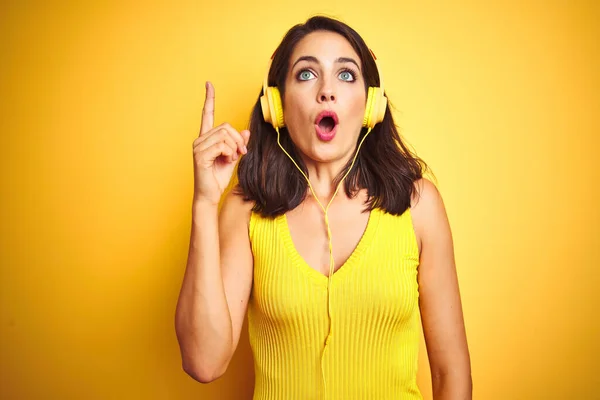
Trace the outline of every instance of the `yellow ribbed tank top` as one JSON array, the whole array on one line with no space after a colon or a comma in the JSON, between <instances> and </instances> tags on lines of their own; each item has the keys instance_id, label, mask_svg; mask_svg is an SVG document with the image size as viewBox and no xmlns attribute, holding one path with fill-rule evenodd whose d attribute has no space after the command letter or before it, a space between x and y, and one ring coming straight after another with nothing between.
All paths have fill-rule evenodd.
<instances>
[{"instance_id":1,"label":"yellow ribbed tank top","mask_svg":"<svg viewBox=\"0 0 600 400\"><path fill-rule=\"evenodd\" d=\"M254 260L254 279L248 307L249 337L254 359L255 375L254 400L308 400L312 399L337 400L370 399L376 400L423 399L416 383L420 332L417 273L419 253L409 208L399 217L375 208L370 214L365 231L353 253L331 278L331 307L332 335L323 358L323 372L321 368L321 356L329 330L327 297L328 277L309 266L295 249L285 215L274 218L264 218L254 212L250 216L249 232Z\"/></svg>"}]
</instances>

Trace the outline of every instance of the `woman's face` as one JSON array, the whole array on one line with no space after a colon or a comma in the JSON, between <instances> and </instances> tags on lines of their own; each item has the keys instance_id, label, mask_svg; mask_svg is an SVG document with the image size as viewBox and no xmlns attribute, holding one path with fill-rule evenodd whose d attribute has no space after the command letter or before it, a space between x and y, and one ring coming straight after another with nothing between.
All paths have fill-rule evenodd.
<instances>
[{"instance_id":1,"label":"woman's face","mask_svg":"<svg viewBox=\"0 0 600 400\"><path fill-rule=\"evenodd\" d=\"M330 162L349 158L355 149L360 131L365 110L366 96L361 61L358 55L346 39L339 34L327 31L317 31L307 35L297 44L290 58L283 102L285 124L293 141L304 157L317 162Z\"/></svg>"}]
</instances>

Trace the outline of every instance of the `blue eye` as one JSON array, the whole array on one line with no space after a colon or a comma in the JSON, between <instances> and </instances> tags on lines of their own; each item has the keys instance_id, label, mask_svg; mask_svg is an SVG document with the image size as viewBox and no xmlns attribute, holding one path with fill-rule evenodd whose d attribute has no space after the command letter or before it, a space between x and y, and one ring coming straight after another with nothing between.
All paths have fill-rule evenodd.
<instances>
[{"instance_id":1,"label":"blue eye","mask_svg":"<svg viewBox=\"0 0 600 400\"><path fill-rule=\"evenodd\" d=\"M344 81L348 81L350 82L355 80L355 76L353 72L349 70L344 70L346 71L342 71L339 75L340 79L341 79Z\"/></svg>"},{"instance_id":2,"label":"blue eye","mask_svg":"<svg viewBox=\"0 0 600 400\"><path fill-rule=\"evenodd\" d=\"M312 72L308 70L302 70L298 75L298 79L303 80L303 81L311 79L314 76Z\"/></svg>"}]
</instances>

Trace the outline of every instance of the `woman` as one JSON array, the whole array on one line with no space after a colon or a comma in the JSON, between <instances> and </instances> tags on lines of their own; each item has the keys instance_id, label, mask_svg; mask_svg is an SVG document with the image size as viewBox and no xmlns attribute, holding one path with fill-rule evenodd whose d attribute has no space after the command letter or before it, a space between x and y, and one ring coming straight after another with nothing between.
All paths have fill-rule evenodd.
<instances>
[{"instance_id":1,"label":"woman","mask_svg":"<svg viewBox=\"0 0 600 400\"><path fill-rule=\"evenodd\" d=\"M224 373L236 349L246 311L256 374L254 399L421 399L416 380L421 320L431 368L434 399L471 399L470 363L456 274L451 233L442 200L433 183L423 178L424 163L409 152L399 136L386 101L375 89L381 84L375 60L361 37L346 24L324 17L314 17L288 31L273 56L265 88L251 115L250 130L238 132L227 124L213 126L214 88L208 82L200 135L193 143L195 174L193 221L188 261L176 313L176 328L185 372L200 382L212 382ZM220 214L217 207L238 161L238 186L226 195ZM282 115L277 111L277 89L281 100Z\"/></svg>"}]
</instances>

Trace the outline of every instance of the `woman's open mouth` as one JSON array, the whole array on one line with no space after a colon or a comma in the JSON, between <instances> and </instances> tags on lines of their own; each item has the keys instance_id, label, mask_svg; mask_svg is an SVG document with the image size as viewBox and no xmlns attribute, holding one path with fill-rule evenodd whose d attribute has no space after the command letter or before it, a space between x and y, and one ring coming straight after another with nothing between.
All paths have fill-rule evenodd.
<instances>
[{"instance_id":1,"label":"woman's open mouth","mask_svg":"<svg viewBox=\"0 0 600 400\"><path fill-rule=\"evenodd\" d=\"M322 111L317 117L315 123L315 129L318 136L320 140L327 141L331 141L335 136L337 130L338 120L336 113L332 111Z\"/></svg>"}]
</instances>

